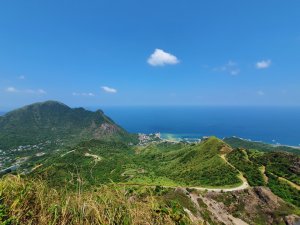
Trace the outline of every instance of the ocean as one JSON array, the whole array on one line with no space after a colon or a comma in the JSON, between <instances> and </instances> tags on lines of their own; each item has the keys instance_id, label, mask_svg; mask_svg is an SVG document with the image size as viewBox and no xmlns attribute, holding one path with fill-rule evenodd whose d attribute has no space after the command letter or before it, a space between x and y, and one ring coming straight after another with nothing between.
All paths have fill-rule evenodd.
<instances>
[{"instance_id":1,"label":"ocean","mask_svg":"<svg viewBox=\"0 0 300 225\"><path fill-rule=\"evenodd\" d=\"M205 136L216 136L220 138L235 136L256 141L262 141L267 143L300 146L300 107L198 107L194 106L188 107L174 107L152 107L99 107L110 117L116 122L130 132L139 133L153 133L160 132L163 137L179 139L185 138L190 139L196 139Z\"/></svg>"},{"instance_id":2,"label":"ocean","mask_svg":"<svg viewBox=\"0 0 300 225\"><path fill-rule=\"evenodd\" d=\"M147 106L143 107L89 107L88 109L92 110L101 109L117 123L130 132L137 133L155 133L160 132L163 138L174 139L183 139L194 140L206 136L216 136L220 138L235 136L256 141L261 141L272 144L279 144L296 146L300 146L300 107L208 107L184 106L154 107ZM0 116L5 113L0 112Z\"/></svg>"}]
</instances>

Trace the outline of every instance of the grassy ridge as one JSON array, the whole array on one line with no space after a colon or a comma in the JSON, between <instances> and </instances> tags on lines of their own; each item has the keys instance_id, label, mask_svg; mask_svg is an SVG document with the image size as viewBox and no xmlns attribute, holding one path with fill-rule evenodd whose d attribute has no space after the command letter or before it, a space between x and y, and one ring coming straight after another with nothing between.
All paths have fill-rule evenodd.
<instances>
[{"instance_id":1,"label":"grassy ridge","mask_svg":"<svg viewBox=\"0 0 300 225\"><path fill-rule=\"evenodd\" d=\"M175 157L171 152L170 156L171 161L166 167L168 171L170 171L171 176L175 179L188 181L191 185L208 186L222 186L238 184L240 183L240 180L237 178L238 172L228 165L220 156L220 152L225 143L214 137L212 137L202 142L200 145L191 146L189 151L185 150L187 149L177 151L177 155Z\"/></svg>"},{"instance_id":2,"label":"grassy ridge","mask_svg":"<svg viewBox=\"0 0 300 225\"><path fill-rule=\"evenodd\" d=\"M227 138L224 138L224 142L225 142L234 148L240 148L251 149L260 151L265 152L288 152L300 155L300 149L295 148L287 146L276 146L269 144L261 142L258 142L250 141L235 137L231 137Z\"/></svg>"},{"instance_id":3,"label":"grassy ridge","mask_svg":"<svg viewBox=\"0 0 300 225\"><path fill-rule=\"evenodd\" d=\"M300 157L296 155L282 152L271 152L273 153L264 154L259 157L255 157L252 159L258 162L256 163L259 163L265 166L268 171L280 177L283 177L293 182L298 185L300 185Z\"/></svg>"},{"instance_id":4,"label":"grassy ridge","mask_svg":"<svg viewBox=\"0 0 300 225\"><path fill-rule=\"evenodd\" d=\"M300 191L291 185L284 181L278 178L282 177L296 184L298 184L300 177L299 171L300 159L298 156L290 153L280 152L270 152L264 153L251 150L240 149L236 149L228 154L227 158L231 164L232 164L238 169L243 172L248 181L251 186L268 186L272 191L274 193L286 201L300 208ZM264 166L267 179L267 183L265 183L264 178L260 169L261 166Z\"/></svg>"},{"instance_id":5,"label":"grassy ridge","mask_svg":"<svg viewBox=\"0 0 300 225\"><path fill-rule=\"evenodd\" d=\"M103 184L113 182L153 185L174 186L235 186L239 185L241 181L237 178L238 172L227 164L220 156L220 149L224 146L223 142L216 138L211 138L201 143L192 145L180 143L176 144L170 143L163 143L156 145L150 145L146 147L139 147L131 146L118 142L90 141L82 143L73 148L69 148L56 153L54 157L49 157L45 160L34 163L43 165L34 172L33 176L38 175L47 180L54 186L64 186L75 181L79 174L85 179L85 185L90 186L97 184Z\"/></svg>"},{"instance_id":6,"label":"grassy ridge","mask_svg":"<svg viewBox=\"0 0 300 225\"><path fill-rule=\"evenodd\" d=\"M249 160L246 150L240 149L236 149L227 155L227 157L228 161L244 174L250 186L264 186L265 184L263 176L260 170L258 165Z\"/></svg>"}]
</instances>

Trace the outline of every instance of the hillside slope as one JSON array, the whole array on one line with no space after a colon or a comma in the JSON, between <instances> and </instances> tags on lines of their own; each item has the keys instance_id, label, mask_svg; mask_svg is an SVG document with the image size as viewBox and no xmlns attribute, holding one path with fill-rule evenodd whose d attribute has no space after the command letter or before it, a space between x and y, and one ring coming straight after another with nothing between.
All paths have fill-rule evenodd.
<instances>
[{"instance_id":1,"label":"hillside slope","mask_svg":"<svg viewBox=\"0 0 300 225\"><path fill-rule=\"evenodd\" d=\"M206 187L215 186L236 186L242 183L238 177L238 171L231 167L223 160L221 156L224 152L222 151L228 147L222 140L215 137L211 137L197 144L181 144L183 143L176 144L164 144L164 146L159 145L149 146L142 150L141 150L139 158L145 162L149 162L148 170L154 171L161 176L167 177L179 183L197 186L208 186ZM175 150L169 150L173 148Z\"/></svg>"},{"instance_id":2,"label":"hillside slope","mask_svg":"<svg viewBox=\"0 0 300 225\"><path fill-rule=\"evenodd\" d=\"M243 139L236 137L227 137L222 140L231 146L231 147L235 148L239 148L252 149L264 152L272 152L276 151L283 152L288 152L300 155L300 150L299 148L281 145L273 145L261 142L256 141L252 141Z\"/></svg>"},{"instance_id":3,"label":"hillside slope","mask_svg":"<svg viewBox=\"0 0 300 225\"><path fill-rule=\"evenodd\" d=\"M272 191L274 193L285 200L285 201L295 205L295 206L300 207L300 157L294 154L283 152L271 152L263 153L251 150L240 149L236 149L228 154L227 158L231 164L232 164L238 169L245 174L245 176L251 186L265 186L269 187Z\"/></svg>"},{"instance_id":4,"label":"hillside slope","mask_svg":"<svg viewBox=\"0 0 300 225\"><path fill-rule=\"evenodd\" d=\"M100 110L93 112L86 110L83 108L71 108L62 103L54 101L47 101L45 102L32 104L10 112L1 117L0 118L0 149L5 149L15 147L22 145L36 144L47 141L57 141L77 142L80 140L95 138L93 139L110 139L117 140L136 141L135 136L128 133L115 123Z\"/></svg>"},{"instance_id":5,"label":"hillside slope","mask_svg":"<svg viewBox=\"0 0 300 225\"><path fill-rule=\"evenodd\" d=\"M98 184L103 184L113 182L130 184L147 185L178 186L223 187L235 187L241 185L242 181L238 178L239 172L223 160L221 156L222 150L226 144L217 138L212 137L198 144L174 143L163 142L158 144L152 144L145 146L130 146L120 142L93 140L82 142L76 146L62 149L48 156L37 157L24 163L23 167L30 171L38 165L38 168L33 170L33 176L38 175L45 178L48 182L55 186L59 186L67 184L80 176L86 186Z\"/></svg>"}]
</instances>

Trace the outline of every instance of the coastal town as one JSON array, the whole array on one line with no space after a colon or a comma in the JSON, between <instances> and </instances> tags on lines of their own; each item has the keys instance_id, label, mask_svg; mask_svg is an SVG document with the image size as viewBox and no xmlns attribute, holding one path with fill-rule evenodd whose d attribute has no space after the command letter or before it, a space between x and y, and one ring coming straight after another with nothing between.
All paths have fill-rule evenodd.
<instances>
[{"instance_id":1,"label":"coastal town","mask_svg":"<svg viewBox=\"0 0 300 225\"><path fill-rule=\"evenodd\" d=\"M4 173L7 170L11 170L13 171L19 168L21 164L22 164L28 160L28 154L32 157L41 157L47 154L48 151L54 149L59 148L59 147L64 145L63 141L59 139L53 140L55 141L48 140L44 142L41 142L37 144L27 145L21 145L14 148L9 149L5 150L4 149L0 149L0 174Z\"/></svg>"}]
</instances>

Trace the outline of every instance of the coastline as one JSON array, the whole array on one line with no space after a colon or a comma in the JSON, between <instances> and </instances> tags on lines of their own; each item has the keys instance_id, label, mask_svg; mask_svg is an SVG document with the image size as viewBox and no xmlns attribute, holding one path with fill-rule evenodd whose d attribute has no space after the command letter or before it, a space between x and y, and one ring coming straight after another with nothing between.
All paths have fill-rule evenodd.
<instances>
[{"instance_id":1,"label":"coastline","mask_svg":"<svg viewBox=\"0 0 300 225\"><path fill-rule=\"evenodd\" d=\"M194 142L198 142L207 137L208 136L203 136L198 138L192 137L180 137L181 134L163 133L161 133L161 139L165 141L176 142L185 141L193 143ZM278 143L278 144L271 143L249 139L236 136L230 136L244 141L254 142L255 143L267 144L273 147L278 147L282 146L284 147L288 147L300 150L300 146L289 145L287 144L282 144ZM226 138L231 138L229 137L221 137L223 138L217 137L223 140ZM185 133L184 136L187 136ZM192 141L193 140L195 141Z\"/></svg>"}]
</instances>

